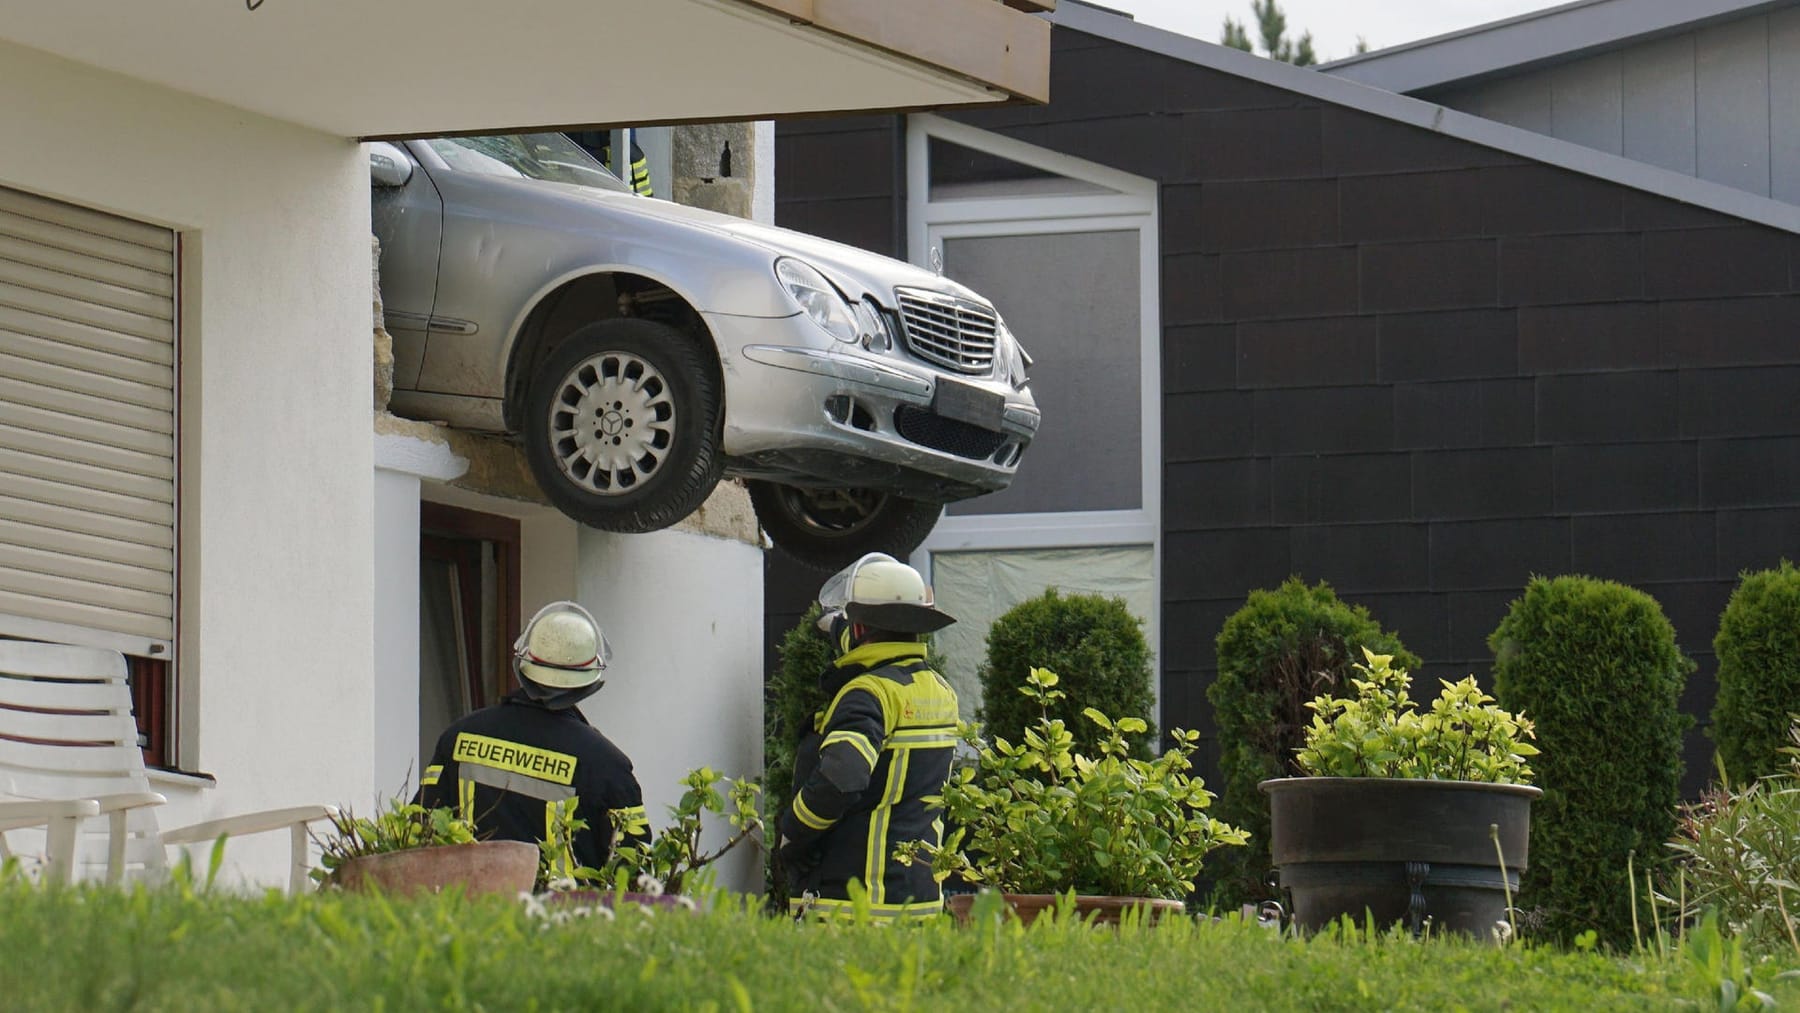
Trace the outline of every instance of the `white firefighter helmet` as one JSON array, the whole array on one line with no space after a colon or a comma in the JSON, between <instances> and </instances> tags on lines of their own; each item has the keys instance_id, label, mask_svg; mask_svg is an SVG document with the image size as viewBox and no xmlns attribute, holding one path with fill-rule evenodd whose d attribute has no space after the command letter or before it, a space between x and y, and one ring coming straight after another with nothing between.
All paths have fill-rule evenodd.
<instances>
[{"instance_id":1,"label":"white firefighter helmet","mask_svg":"<svg viewBox=\"0 0 1800 1013\"><path fill-rule=\"evenodd\" d=\"M577 702L599 688L602 674L611 658L611 650L597 622L587 610L574 601L558 601L545 606L528 621L514 646L514 662L523 686L530 695L541 701Z\"/></svg>"},{"instance_id":2,"label":"white firefighter helmet","mask_svg":"<svg viewBox=\"0 0 1800 1013\"><path fill-rule=\"evenodd\" d=\"M869 553L829 579L822 587L818 599L824 614L841 613L853 622L896 633L914 634L934 632L955 622L954 618L936 608L932 592L916 569L883 553Z\"/></svg>"}]
</instances>

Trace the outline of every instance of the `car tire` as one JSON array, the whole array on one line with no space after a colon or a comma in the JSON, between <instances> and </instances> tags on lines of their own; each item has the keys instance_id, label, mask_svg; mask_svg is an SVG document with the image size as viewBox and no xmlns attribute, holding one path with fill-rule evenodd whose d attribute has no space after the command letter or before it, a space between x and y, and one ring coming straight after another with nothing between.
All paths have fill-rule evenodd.
<instances>
[{"instance_id":1,"label":"car tire","mask_svg":"<svg viewBox=\"0 0 1800 1013\"><path fill-rule=\"evenodd\" d=\"M640 533L664 528L687 516L707 499L722 474L720 384L712 361L691 336L663 323L637 318L619 318L586 325L565 337L535 370L528 384L523 414L526 456L539 486L553 505L578 522L609 531Z\"/></svg>"},{"instance_id":2,"label":"car tire","mask_svg":"<svg viewBox=\"0 0 1800 1013\"><path fill-rule=\"evenodd\" d=\"M807 489L754 479L746 484L761 526L778 549L804 566L833 573L870 552L883 552L903 561L921 544L935 526L942 511L941 505L865 489Z\"/></svg>"}]
</instances>

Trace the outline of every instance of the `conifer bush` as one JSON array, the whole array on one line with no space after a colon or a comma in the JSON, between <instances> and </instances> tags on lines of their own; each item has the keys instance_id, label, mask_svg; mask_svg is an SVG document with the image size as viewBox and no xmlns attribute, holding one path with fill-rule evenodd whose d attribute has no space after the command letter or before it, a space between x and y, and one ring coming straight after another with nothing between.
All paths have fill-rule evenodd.
<instances>
[{"instance_id":1,"label":"conifer bush","mask_svg":"<svg viewBox=\"0 0 1800 1013\"><path fill-rule=\"evenodd\" d=\"M1064 595L1052 587L1039 596L1020 603L992 623L987 642L987 658L978 673L984 695L980 717L986 739L1002 738L1015 743L1044 716L1037 703L1019 692L1035 667L1058 672L1065 695L1051 706L1047 718L1061 721L1075 734L1077 750L1093 754L1103 737L1102 730L1081 715L1089 707L1112 717L1143 719L1146 727L1125 736L1131 755L1147 759L1157 734L1152 719L1154 702L1152 654L1143 632L1143 620L1132 614L1122 599L1094 594Z\"/></svg>"},{"instance_id":2,"label":"conifer bush","mask_svg":"<svg viewBox=\"0 0 1800 1013\"><path fill-rule=\"evenodd\" d=\"M1777 569L1744 573L1725 610L1713 645L1718 658L1718 695L1712 714L1711 733L1729 779L1738 784L1787 768L1782 754L1792 713L1800 712L1800 571L1784 559Z\"/></svg>"},{"instance_id":3,"label":"conifer bush","mask_svg":"<svg viewBox=\"0 0 1800 1013\"><path fill-rule=\"evenodd\" d=\"M1393 633L1384 630L1365 608L1342 602L1327 582L1311 586L1292 576L1276 589L1252 591L1244 607L1228 618L1216 639L1218 674L1207 695L1215 710L1223 783L1218 818L1250 833L1248 847L1230 849L1215 861L1215 901L1225 908L1269 899L1269 800L1255 786L1264 779L1305 774L1294 762L1313 715L1306 704L1317 697L1348 697L1352 666L1363 658L1362 647L1392 657L1395 668L1416 669L1420 663Z\"/></svg>"},{"instance_id":4,"label":"conifer bush","mask_svg":"<svg viewBox=\"0 0 1800 1013\"><path fill-rule=\"evenodd\" d=\"M1677 647L1675 632L1656 601L1642 592L1613 582L1578 576L1533 579L1488 640L1495 657L1495 692L1502 707L1533 720L1537 731L1536 783L1545 793L1533 806L1530 857L1522 894L1537 933L1567 943L1588 930L1615 947L1631 947L1633 918L1628 868L1635 868L1640 899L1647 894L1642 877L1660 873L1668 864L1682 769L1681 735L1690 720L1679 712L1679 697L1694 664Z\"/></svg>"},{"instance_id":5,"label":"conifer bush","mask_svg":"<svg viewBox=\"0 0 1800 1013\"><path fill-rule=\"evenodd\" d=\"M776 827L783 807L791 803L794 790L793 775L797 743L813 728L813 715L830 702L820 684L820 676L836 656L826 636L816 628L820 608L814 603L795 626L786 632L777 648L778 667L767 676L765 688L765 769L763 799L765 825ZM765 851L767 883L771 911L786 912L789 895L786 871L780 864L774 846Z\"/></svg>"}]
</instances>

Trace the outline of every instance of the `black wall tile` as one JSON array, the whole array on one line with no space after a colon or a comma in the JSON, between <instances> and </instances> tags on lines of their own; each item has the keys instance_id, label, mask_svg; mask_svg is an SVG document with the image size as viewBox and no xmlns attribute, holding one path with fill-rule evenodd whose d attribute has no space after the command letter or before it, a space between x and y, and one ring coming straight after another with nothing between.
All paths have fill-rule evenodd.
<instances>
[{"instance_id":1,"label":"black wall tile","mask_svg":"<svg viewBox=\"0 0 1800 1013\"><path fill-rule=\"evenodd\" d=\"M1162 644L1159 649L1159 657L1166 672L1171 669L1193 671L1216 668L1216 640L1227 619L1244 606L1248 592L1243 595L1224 599L1190 601L1170 601L1165 603L1162 614Z\"/></svg>"},{"instance_id":2,"label":"black wall tile","mask_svg":"<svg viewBox=\"0 0 1800 1013\"><path fill-rule=\"evenodd\" d=\"M1167 110L1164 105L1150 100L1161 94L1171 71L1170 61L1123 46L1112 45L1056 52L1051 61L1051 90L1055 104L1035 107L1040 117L1069 120Z\"/></svg>"},{"instance_id":3,"label":"black wall tile","mask_svg":"<svg viewBox=\"0 0 1800 1013\"><path fill-rule=\"evenodd\" d=\"M780 132L777 136L776 151L781 201L893 195L893 177L891 172L846 173L841 169L846 162L873 168L894 166L898 156L892 124L883 124L873 129L829 134Z\"/></svg>"},{"instance_id":4,"label":"black wall tile","mask_svg":"<svg viewBox=\"0 0 1800 1013\"><path fill-rule=\"evenodd\" d=\"M1187 154L1184 177L1204 181L1319 177L1321 160L1320 110L1316 107L1190 112L1180 117L1184 127L1178 143Z\"/></svg>"},{"instance_id":5,"label":"black wall tile","mask_svg":"<svg viewBox=\"0 0 1800 1013\"><path fill-rule=\"evenodd\" d=\"M1735 584L1730 580L1685 580L1678 582L1645 582L1635 586L1657 601L1665 616L1675 628L1679 648L1691 657L1710 656L1713 651L1712 641L1718 630L1719 620ZM1697 674L1689 682L1711 682L1710 678L1703 679Z\"/></svg>"},{"instance_id":6,"label":"black wall tile","mask_svg":"<svg viewBox=\"0 0 1800 1013\"><path fill-rule=\"evenodd\" d=\"M1342 107L1326 106L1321 114L1323 172L1327 175L1353 175L1414 172L1433 169L1456 169L1492 165L1522 164L1523 159L1422 129Z\"/></svg>"},{"instance_id":7,"label":"black wall tile","mask_svg":"<svg viewBox=\"0 0 1800 1013\"><path fill-rule=\"evenodd\" d=\"M1449 658L1464 662L1478 660L1491 663L1492 652L1488 645L1488 638L1504 619L1513 601L1522 596L1528 577L1521 576L1516 587L1499 590L1451 593L1447 595L1450 629Z\"/></svg>"},{"instance_id":8,"label":"black wall tile","mask_svg":"<svg viewBox=\"0 0 1800 1013\"><path fill-rule=\"evenodd\" d=\"M1425 661L1447 658L1449 651L1449 596L1432 593L1405 592L1401 593L1365 593L1343 596L1349 603L1366 607L1374 619L1385 629L1397 634L1408 649ZM1415 680L1415 686L1423 685Z\"/></svg>"},{"instance_id":9,"label":"black wall tile","mask_svg":"<svg viewBox=\"0 0 1800 1013\"><path fill-rule=\"evenodd\" d=\"M1551 375L1537 378L1537 439L1549 442L1616 442L1638 440L1673 440L1678 434L1678 375L1672 371Z\"/></svg>"},{"instance_id":10,"label":"black wall tile","mask_svg":"<svg viewBox=\"0 0 1800 1013\"><path fill-rule=\"evenodd\" d=\"M1494 306L1497 300L1498 249L1495 240L1465 240L1364 245L1361 249L1361 292L1364 311L1384 312L1469 307Z\"/></svg>"},{"instance_id":11,"label":"black wall tile","mask_svg":"<svg viewBox=\"0 0 1800 1013\"><path fill-rule=\"evenodd\" d=\"M1572 519L1573 568L1578 572L1631 584L1660 580L1674 580L1715 572L1717 561L1715 517L1711 512L1579 516Z\"/></svg>"},{"instance_id":12,"label":"black wall tile","mask_svg":"<svg viewBox=\"0 0 1800 1013\"><path fill-rule=\"evenodd\" d=\"M1682 436L1735 436L1788 435L1800 433L1800 366L1718 369L1685 369L1680 371L1680 422Z\"/></svg>"},{"instance_id":13,"label":"black wall tile","mask_svg":"<svg viewBox=\"0 0 1800 1013\"><path fill-rule=\"evenodd\" d=\"M1147 114L1052 122L1043 130L1042 139L1030 141L1081 158L1117 167L1156 180L1176 179L1182 163L1182 117L1155 114ZM1013 134L1027 140L1029 134Z\"/></svg>"},{"instance_id":14,"label":"black wall tile","mask_svg":"<svg viewBox=\"0 0 1800 1013\"><path fill-rule=\"evenodd\" d=\"M1737 220L1719 213L1657 195L1620 187L1623 206L1623 226L1628 229L1684 229L1729 226L1738 224Z\"/></svg>"},{"instance_id":15,"label":"black wall tile","mask_svg":"<svg viewBox=\"0 0 1800 1013\"><path fill-rule=\"evenodd\" d=\"M1532 574L1560 574L1568 571L1571 564L1570 526L1567 518L1545 518L1432 523L1431 528L1430 556L1431 586L1438 590L1493 590L1522 588Z\"/></svg>"},{"instance_id":16,"label":"black wall tile","mask_svg":"<svg viewBox=\"0 0 1800 1013\"><path fill-rule=\"evenodd\" d=\"M1218 321L1222 316L1221 264L1218 256L1195 254L1162 256L1162 306L1165 324L1177 324Z\"/></svg>"},{"instance_id":17,"label":"black wall tile","mask_svg":"<svg viewBox=\"0 0 1800 1013\"><path fill-rule=\"evenodd\" d=\"M1398 385L1394 386L1394 448L1448 448L1532 444L1535 431L1535 386L1532 378L1523 378Z\"/></svg>"},{"instance_id":18,"label":"black wall tile","mask_svg":"<svg viewBox=\"0 0 1800 1013\"><path fill-rule=\"evenodd\" d=\"M1525 373L1542 373L1653 368L1663 360L1657 331L1658 305L1636 302L1608 302L1586 305L1524 307L1519 310L1518 343L1519 370Z\"/></svg>"},{"instance_id":19,"label":"black wall tile","mask_svg":"<svg viewBox=\"0 0 1800 1013\"><path fill-rule=\"evenodd\" d=\"M1790 506L1800 501L1800 438L1777 437L1761 439L1705 440L1700 445L1700 498L1702 507Z\"/></svg>"},{"instance_id":20,"label":"black wall tile","mask_svg":"<svg viewBox=\"0 0 1800 1013\"><path fill-rule=\"evenodd\" d=\"M1800 363L1800 343L1793 339L1800 331L1800 298L1790 296L1661 303L1657 311L1663 365L1706 366L1745 365L1768 363Z\"/></svg>"},{"instance_id":21,"label":"black wall tile","mask_svg":"<svg viewBox=\"0 0 1800 1013\"><path fill-rule=\"evenodd\" d=\"M1170 462L1211 458L1244 456L1249 450L1253 441L1254 396L1251 392L1219 391L1164 396L1163 440L1165 460Z\"/></svg>"},{"instance_id":22,"label":"black wall tile","mask_svg":"<svg viewBox=\"0 0 1800 1013\"><path fill-rule=\"evenodd\" d=\"M1515 375L1518 371L1518 316L1515 310L1488 309L1382 315L1379 319L1379 378L1388 381L1441 380Z\"/></svg>"},{"instance_id":23,"label":"black wall tile","mask_svg":"<svg viewBox=\"0 0 1800 1013\"><path fill-rule=\"evenodd\" d=\"M1408 454L1373 454L1282 456L1271 461L1272 520L1278 524L1388 521L1409 519L1413 516L1410 490L1411 464Z\"/></svg>"},{"instance_id":24,"label":"black wall tile","mask_svg":"<svg viewBox=\"0 0 1800 1013\"><path fill-rule=\"evenodd\" d=\"M1471 169L1368 176L1346 176L1337 182L1341 192L1342 235L1346 241L1432 240L1479 236L1487 233L1481 170Z\"/></svg>"},{"instance_id":25,"label":"black wall tile","mask_svg":"<svg viewBox=\"0 0 1800 1013\"><path fill-rule=\"evenodd\" d=\"M1221 258L1221 303L1223 315L1240 321L1262 318L1293 318L1355 313L1357 305L1357 251L1350 247L1325 247L1309 249L1226 253Z\"/></svg>"},{"instance_id":26,"label":"black wall tile","mask_svg":"<svg viewBox=\"0 0 1800 1013\"><path fill-rule=\"evenodd\" d=\"M1393 393L1388 387L1346 387L1254 391L1253 447L1256 452L1277 454L1352 451L1391 445L1393 437Z\"/></svg>"},{"instance_id":27,"label":"black wall tile","mask_svg":"<svg viewBox=\"0 0 1800 1013\"><path fill-rule=\"evenodd\" d=\"M1327 317L1298 320L1245 323L1238 326L1238 384L1242 387L1355 385L1375 382L1377 370L1377 320L1373 317Z\"/></svg>"},{"instance_id":28,"label":"black wall tile","mask_svg":"<svg viewBox=\"0 0 1800 1013\"><path fill-rule=\"evenodd\" d=\"M1501 299L1505 304L1528 305L1634 299L1643 292L1643 257L1641 236L1630 233L1580 235L1509 237L1500 246Z\"/></svg>"},{"instance_id":29,"label":"black wall tile","mask_svg":"<svg viewBox=\"0 0 1800 1013\"><path fill-rule=\"evenodd\" d=\"M1519 164L1482 170L1483 191L1478 201L1487 213L1487 227L1490 234L1518 236L1612 230L1623 227L1623 186L1555 167L1537 164Z\"/></svg>"},{"instance_id":30,"label":"black wall tile","mask_svg":"<svg viewBox=\"0 0 1800 1013\"><path fill-rule=\"evenodd\" d=\"M1217 324L1208 325L1171 326L1164 329L1162 346L1163 356L1163 387L1165 394L1231 388L1236 384L1237 324Z\"/></svg>"},{"instance_id":31,"label":"black wall tile","mask_svg":"<svg viewBox=\"0 0 1800 1013\"><path fill-rule=\"evenodd\" d=\"M1287 108L1299 105L1316 105L1316 100L1285 90L1205 68L1168 61L1169 67L1161 95L1169 112L1184 112L1206 110Z\"/></svg>"},{"instance_id":32,"label":"black wall tile","mask_svg":"<svg viewBox=\"0 0 1800 1013\"><path fill-rule=\"evenodd\" d=\"M1718 577L1734 581L1742 571L1774 569L1783 559L1800 563L1800 507L1756 510L1722 510L1717 513Z\"/></svg>"},{"instance_id":33,"label":"black wall tile","mask_svg":"<svg viewBox=\"0 0 1800 1013\"><path fill-rule=\"evenodd\" d=\"M1573 444L1554 447L1555 497L1553 513L1595 513L1692 509L1699 504L1699 454L1697 441L1618 444Z\"/></svg>"},{"instance_id":34,"label":"black wall tile","mask_svg":"<svg viewBox=\"0 0 1800 1013\"><path fill-rule=\"evenodd\" d=\"M1307 582L1326 580L1342 593L1420 590L1429 588L1429 528L1423 524L1367 524L1361 525L1304 526L1292 528L1292 567Z\"/></svg>"},{"instance_id":35,"label":"black wall tile","mask_svg":"<svg viewBox=\"0 0 1800 1013\"><path fill-rule=\"evenodd\" d=\"M1787 234L1766 227L1747 225L1725 228L1654 232L1645 234L1646 293L1653 298L1673 298L1784 293L1793 286L1787 266Z\"/></svg>"},{"instance_id":36,"label":"black wall tile","mask_svg":"<svg viewBox=\"0 0 1800 1013\"><path fill-rule=\"evenodd\" d=\"M1238 182L1214 182L1165 187L1161 212L1165 221L1180 220L1193 232L1183 238L1181 248L1195 248L1209 252L1328 245L1338 242L1338 193L1335 181L1325 179Z\"/></svg>"},{"instance_id":37,"label":"black wall tile","mask_svg":"<svg viewBox=\"0 0 1800 1013\"><path fill-rule=\"evenodd\" d=\"M1164 472L1164 529L1170 531L1268 524L1270 519L1270 461L1257 458L1239 458L1225 460L1168 464Z\"/></svg>"},{"instance_id":38,"label":"black wall tile","mask_svg":"<svg viewBox=\"0 0 1800 1013\"><path fill-rule=\"evenodd\" d=\"M1162 568L1165 600L1244 599L1252 589L1276 586L1292 572L1288 528L1245 528L1233 530L1194 532L1170 532L1165 535Z\"/></svg>"},{"instance_id":39,"label":"black wall tile","mask_svg":"<svg viewBox=\"0 0 1800 1013\"><path fill-rule=\"evenodd\" d=\"M1463 519L1489 517L1524 517L1550 513L1553 501L1553 450L1548 447L1514 447L1496 449L1420 452L1413 455L1412 487L1415 516L1424 519Z\"/></svg>"},{"instance_id":40,"label":"black wall tile","mask_svg":"<svg viewBox=\"0 0 1800 1013\"><path fill-rule=\"evenodd\" d=\"M830 239L889 256L900 256L902 238L895 229L895 203L889 197L823 201L777 202L775 212L778 225Z\"/></svg>"}]
</instances>

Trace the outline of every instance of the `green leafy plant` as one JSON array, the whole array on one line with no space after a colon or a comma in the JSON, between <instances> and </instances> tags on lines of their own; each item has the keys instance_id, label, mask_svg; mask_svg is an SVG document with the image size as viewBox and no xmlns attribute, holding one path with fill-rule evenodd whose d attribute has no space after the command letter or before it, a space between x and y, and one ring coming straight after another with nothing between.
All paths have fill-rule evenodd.
<instances>
[{"instance_id":1,"label":"green leafy plant","mask_svg":"<svg viewBox=\"0 0 1800 1013\"><path fill-rule=\"evenodd\" d=\"M1725 777L1696 804L1683 808L1678 834L1669 846L1680 856L1671 885L1664 890L1663 901L1717 909L1726 929L1756 953L1768 953L1788 949L1800 960L1800 717L1790 723L1785 769L1744 786L1735 786Z\"/></svg>"},{"instance_id":2,"label":"green leafy plant","mask_svg":"<svg viewBox=\"0 0 1800 1013\"><path fill-rule=\"evenodd\" d=\"M1338 695L1350 676L1361 645L1393 658L1397 666L1412 671L1419 663L1394 634L1384 630L1364 608L1343 603L1325 581L1311 586L1294 576L1272 590L1252 591L1243 607L1227 619L1216 639L1218 675L1207 691L1216 716L1223 782L1218 817L1250 834L1250 846L1223 853L1211 869L1217 902L1226 909L1269 899L1269 799L1256 787L1262 780L1302 774L1295 759L1311 717L1307 704L1316 698Z\"/></svg>"},{"instance_id":3,"label":"green leafy plant","mask_svg":"<svg viewBox=\"0 0 1800 1013\"><path fill-rule=\"evenodd\" d=\"M829 703L829 696L821 686L820 675L834 660L834 652L826 637L815 627L820 610L815 603L783 637L777 648L778 666L770 673L765 687L764 730L764 820L774 826L782 807L791 801L795 788L793 781L796 748L801 738L813 729L813 716ZM778 849L771 848L766 851L765 873L771 911L785 912L790 898L789 872L779 860Z\"/></svg>"},{"instance_id":4,"label":"green leafy plant","mask_svg":"<svg viewBox=\"0 0 1800 1013\"><path fill-rule=\"evenodd\" d=\"M1681 772L1681 738L1688 721L1679 711L1679 700L1693 663L1678 650L1674 630L1653 598L1625 585L1579 576L1533 579L1488 640L1495 654L1494 693L1503 708L1531 714L1542 755L1534 765L1535 782L1545 794L1533 804L1530 864L1523 882L1524 920L1541 936L1566 943L1584 930L1595 930L1601 943L1622 949L1631 946L1634 903L1627 861L1635 852L1638 876L1661 874L1673 855L1664 845L1674 833Z\"/></svg>"},{"instance_id":5,"label":"green leafy plant","mask_svg":"<svg viewBox=\"0 0 1800 1013\"><path fill-rule=\"evenodd\" d=\"M1065 694L1049 707L1050 716L1064 720L1081 750L1093 751L1107 734L1100 728L1079 720L1085 708L1136 719L1124 738L1132 755L1149 758L1156 734L1150 719L1154 708L1152 654L1142 630L1143 623L1120 598L1091 594L1063 595L1054 587L1012 608L993 623L988 634L986 659L979 672L984 698L978 718L989 735L1017 740L1040 719L1040 707L1014 691L1037 666L1060 673Z\"/></svg>"},{"instance_id":6,"label":"green leafy plant","mask_svg":"<svg viewBox=\"0 0 1800 1013\"><path fill-rule=\"evenodd\" d=\"M320 867L311 870L314 880L329 884L340 867L350 859L410 849L474 843L477 839L474 824L450 808L429 808L397 797L391 799L371 818L357 817L347 806L330 818L329 829L312 836L321 849Z\"/></svg>"},{"instance_id":7,"label":"green leafy plant","mask_svg":"<svg viewBox=\"0 0 1800 1013\"><path fill-rule=\"evenodd\" d=\"M1784 768L1780 751L1785 744L1789 712L1800 706L1800 571L1784 559L1777 569L1743 574L1723 613L1713 642L1718 661L1718 695L1712 713L1711 733L1726 772L1733 782L1743 782Z\"/></svg>"},{"instance_id":8,"label":"green leafy plant","mask_svg":"<svg viewBox=\"0 0 1800 1013\"><path fill-rule=\"evenodd\" d=\"M615 814L614 845L605 868L596 875L599 881L658 893L681 894L694 876L761 830L764 824L759 805L760 786L753 780L730 779L708 767L694 769L682 780L685 790L677 803L669 807L670 822L654 835L647 847L624 842L624 835L631 827ZM709 853L702 849L703 813L724 819L732 830L728 840Z\"/></svg>"},{"instance_id":9,"label":"green leafy plant","mask_svg":"<svg viewBox=\"0 0 1800 1013\"><path fill-rule=\"evenodd\" d=\"M927 801L940 806L954 828L940 846L926 841L904 842L895 855L903 864L926 859L940 882L950 876L1011 893L1076 893L1179 899L1191 893L1205 856L1220 845L1243 845L1246 835L1207 814L1213 796L1190 771L1197 733L1171 731L1175 746L1151 761L1133 758L1127 736L1144 732L1148 723L1137 717L1111 718L1090 706L1082 717L1100 731L1097 756L1077 752L1075 735L1053 711L1064 697L1056 672L1033 667L1017 692L1038 707L1038 720L1016 744L1000 737L984 742L976 725L962 724L962 739L977 751L977 761L954 772L940 795Z\"/></svg>"},{"instance_id":10,"label":"green leafy plant","mask_svg":"<svg viewBox=\"0 0 1800 1013\"><path fill-rule=\"evenodd\" d=\"M1424 713L1409 697L1410 675L1393 664L1393 656L1376 654L1364 647L1365 662L1352 666L1362 677L1350 679L1356 695L1351 699L1320 698L1306 704L1315 714L1297 758L1300 768L1312 776L1434 779L1529 785L1532 772L1526 759L1539 751L1524 739L1534 736L1531 722L1494 705L1494 698L1481 691L1472 676L1456 683L1441 680L1443 690Z\"/></svg>"}]
</instances>

